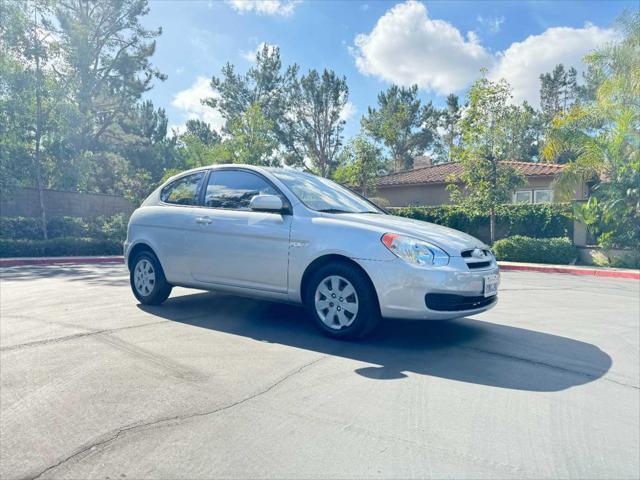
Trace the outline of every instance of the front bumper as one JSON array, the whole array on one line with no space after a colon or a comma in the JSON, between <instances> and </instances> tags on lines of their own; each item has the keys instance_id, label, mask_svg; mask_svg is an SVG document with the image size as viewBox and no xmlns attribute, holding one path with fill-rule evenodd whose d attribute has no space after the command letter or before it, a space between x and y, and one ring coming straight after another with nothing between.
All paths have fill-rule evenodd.
<instances>
[{"instance_id":1,"label":"front bumper","mask_svg":"<svg viewBox=\"0 0 640 480\"><path fill-rule=\"evenodd\" d=\"M427 268L414 266L400 259L385 261L357 260L369 275L377 292L382 316L393 318L442 320L467 316L483 312L495 306L497 302L497 296L484 299L484 277L488 275L499 274L499 269L494 260L489 268L471 271L462 257L451 257L449 265L442 267Z\"/></svg>"}]
</instances>

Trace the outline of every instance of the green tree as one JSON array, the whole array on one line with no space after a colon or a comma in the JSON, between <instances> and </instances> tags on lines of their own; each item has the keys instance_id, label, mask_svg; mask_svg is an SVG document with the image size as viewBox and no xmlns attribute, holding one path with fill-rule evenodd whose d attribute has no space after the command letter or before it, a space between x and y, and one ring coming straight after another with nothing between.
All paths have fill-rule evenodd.
<instances>
[{"instance_id":1,"label":"green tree","mask_svg":"<svg viewBox=\"0 0 640 480\"><path fill-rule=\"evenodd\" d=\"M571 67L566 71L563 64L557 64L553 72L545 73L540 75L540 105L543 116L548 125L556 115L568 110L579 99L580 91L577 82L577 72L575 68Z\"/></svg>"},{"instance_id":2,"label":"green tree","mask_svg":"<svg viewBox=\"0 0 640 480\"><path fill-rule=\"evenodd\" d=\"M198 119L189 119L185 125L187 135L194 135L203 145L212 146L220 143L221 139L220 135L216 131L212 129L210 125L203 121Z\"/></svg>"},{"instance_id":3,"label":"green tree","mask_svg":"<svg viewBox=\"0 0 640 480\"><path fill-rule=\"evenodd\" d=\"M126 159L126 172L123 178L114 179L114 189L120 190L136 204L146 197L163 177L166 171L182 165L177 148L177 137L167 137L168 118L164 109L160 108L156 109L151 101L147 100L135 106L121 118L118 124L119 128L110 143L110 149L116 152L121 158Z\"/></svg>"},{"instance_id":4,"label":"green tree","mask_svg":"<svg viewBox=\"0 0 640 480\"><path fill-rule=\"evenodd\" d=\"M593 101L576 105L571 110L555 117L545 143L543 153L544 159L552 161L570 151L574 158L563 171L558 180L559 188L568 196L581 182L590 181L595 183L592 197L588 203L578 209L578 215L584 219L593 232L599 236L599 242L604 246L629 246L637 249L640 242L640 26L640 12L621 17L618 26L623 40L603 46L585 57L585 62L601 80Z\"/></svg>"},{"instance_id":5,"label":"green tree","mask_svg":"<svg viewBox=\"0 0 640 480\"><path fill-rule=\"evenodd\" d=\"M219 145L215 151L215 155L221 163L238 163L267 166L278 166L280 162L278 157L275 153L278 146L278 141L273 124L262 112L259 104L255 103L244 113L231 119L227 124L227 128L229 137Z\"/></svg>"},{"instance_id":6,"label":"green tree","mask_svg":"<svg viewBox=\"0 0 640 480\"><path fill-rule=\"evenodd\" d=\"M418 95L417 86L407 88L394 85L378 95L378 108L369 108L366 116L361 119L362 126L366 133L376 140L381 142L389 151L394 171L411 168L413 164L413 157L423 153L434 141L436 134L436 126L439 113L431 104L423 107Z\"/></svg>"},{"instance_id":7,"label":"green tree","mask_svg":"<svg viewBox=\"0 0 640 480\"><path fill-rule=\"evenodd\" d=\"M541 113L537 111L525 101L521 106L509 105L506 107L507 125L504 132L506 137L505 148L505 159L517 161L537 161L539 157L539 152L543 135L543 121Z\"/></svg>"},{"instance_id":8,"label":"green tree","mask_svg":"<svg viewBox=\"0 0 640 480\"><path fill-rule=\"evenodd\" d=\"M166 78L149 61L155 50L155 37L161 34L161 29L149 30L142 25L141 20L149 11L147 0L117 0L111 1L89 0L59 0L56 4L55 13L58 27L56 32L64 64L55 69L62 83L70 83L72 87L72 97L82 117L74 138L78 156L87 151L94 152L105 148L98 144L107 130L118 122L122 114L130 109L152 85L153 80Z\"/></svg>"},{"instance_id":9,"label":"green tree","mask_svg":"<svg viewBox=\"0 0 640 480\"><path fill-rule=\"evenodd\" d=\"M454 94L449 94L446 100L446 106L438 120L438 126L442 133L440 136L440 146L439 150L436 154L436 158L441 162L449 162L454 161L452 154L459 144L460 138L460 131L459 124L461 117L461 109L458 96Z\"/></svg>"},{"instance_id":10,"label":"green tree","mask_svg":"<svg viewBox=\"0 0 640 480\"><path fill-rule=\"evenodd\" d=\"M222 68L221 77L212 77L211 85L217 96L203 100L205 104L218 110L227 122L224 133L230 133L231 122L235 121L256 104L259 108L260 114L271 126L275 134L285 162L292 164L300 164L302 160L293 147L294 141L290 124L285 115L291 110L292 95L295 91L298 66L294 64L283 69L279 47L264 44L262 49L257 52L255 63L244 75L237 73L235 67L228 63Z\"/></svg>"},{"instance_id":11,"label":"green tree","mask_svg":"<svg viewBox=\"0 0 640 480\"><path fill-rule=\"evenodd\" d=\"M176 136L178 155L181 160L180 165L184 168L193 168L201 166L210 165L222 162L220 142L221 144L221 136L205 122L195 119L186 121L185 132ZM177 168L174 173L179 173Z\"/></svg>"},{"instance_id":12,"label":"green tree","mask_svg":"<svg viewBox=\"0 0 640 480\"><path fill-rule=\"evenodd\" d=\"M0 115L2 121L0 128L0 170L3 174L2 187L17 185L36 186L38 191L42 232L46 240L48 233L43 191L50 183L50 172L54 170L51 154L59 144L59 131L63 129L65 92L55 83L52 71L58 60L58 50L55 39L47 28L47 19L52 14L51 5L47 2L5 2L0 8L1 27L0 34Z\"/></svg>"},{"instance_id":13,"label":"green tree","mask_svg":"<svg viewBox=\"0 0 640 480\"><path fill-rule=\"evenodd\" d=\"M384 173L385 167L385 163L380 148L370 141L361 133L349 141L342 151L340 165L334 173L333 177L337 182L349 185L355 187L365 196L372 196L375 192L375 185L377 177Z\"/></svg>"},{"instance_id":14,"label":"green tree","mask_svg":"<svg viewBox=\"0 0 640 480\"><path fill-rule=\"evenodd\" d=\"M333 70L324 70L321 76L316 70L311 70L296 83L296 89L290 121L291 130L296 141L293 146L299 158L308 158L315 173L323 177L329 177L337 165L337 155L342 143L342 134L345 122L341 117L342 112L348 100L348 89L345 77L339 78Z\"/></svg>"},{"instance_id":15,"label":"green tree","mask_svg":"<svg viewBox=\"0 0 640 480\"><path fill-rule=\"evenodd\" d=\"M473 84L467 95L468 106L460 125L461 131L461 144L456 153L460 159L463 169L460 176L450 179L449 188L454 202L465 205L473 211L489 212L490 220L490 240L493 244L496 235L495 214L497 206L510 201L514 189L524 184L524 177L503 161L508 160L511 138L511 130L512 109L510 105L511 94L509 84L503 80L493 82L487 79L484 75Z\"/></svg>"}]
</instances>

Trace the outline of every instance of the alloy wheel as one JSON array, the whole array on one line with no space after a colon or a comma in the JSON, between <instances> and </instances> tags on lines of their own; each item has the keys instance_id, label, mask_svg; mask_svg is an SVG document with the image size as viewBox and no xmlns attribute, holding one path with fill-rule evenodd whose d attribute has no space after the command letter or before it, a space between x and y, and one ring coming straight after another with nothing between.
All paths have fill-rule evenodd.
<instances>
[{"instance_id":1,"label":"alloy wheel","mask_svg":"<svg viewBox=\"0 0 640 480\"><path fill-rule=\"evenodd\" d=\"M134 272L134 284L137 291L140 295L145 296L150 295L154 288L156 280L154 267L150 261L143 258L136 265Z\"/></svg>"},{"instance_id":2,"label":"alloy wheel","mask_svg":"<svg viewBox=\"0 0 640 480\"><path fill-rule=\"evenodd\" d=\"M354 287L348 280L341 276L335 275L331 275L322 280L317 286L314 299L316 311L319 317L326 326L332 329L337 330L350 326L356 318L358 311L358 296Z\"/></svg>"}]
</instances>

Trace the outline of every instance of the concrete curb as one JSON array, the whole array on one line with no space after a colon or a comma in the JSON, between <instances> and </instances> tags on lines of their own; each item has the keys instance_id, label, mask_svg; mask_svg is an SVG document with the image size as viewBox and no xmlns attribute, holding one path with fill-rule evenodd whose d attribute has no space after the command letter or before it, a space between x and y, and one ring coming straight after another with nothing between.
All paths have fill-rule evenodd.
<instances>
[{"instance_id":1,"label":"concrete curb","mask_svg":"<svg viewBox=\"0 0 640 480\"><path fill-rule=\"evenodd\" d=\"M509 262L498 262L502 271L528 271L544 273L554 273L591 276L615 278L635 279L640 281L640 270L603 268L597 268L574 266L552 265ZM39 265L68 265L91 264L123 264L125 259L121 256L103 256L99 257L50 257L28 258L10 258L0 259L0 267Z\"/></svg>"}]
</instances>

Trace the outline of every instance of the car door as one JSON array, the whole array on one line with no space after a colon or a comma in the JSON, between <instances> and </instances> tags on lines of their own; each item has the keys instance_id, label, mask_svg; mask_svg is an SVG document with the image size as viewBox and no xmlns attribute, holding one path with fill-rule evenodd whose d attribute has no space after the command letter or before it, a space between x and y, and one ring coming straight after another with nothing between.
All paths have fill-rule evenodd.
<instances>
[{"instance_id":1,"label":"car door","mask_svg":"<svg viewBox=\"0 0 640 480\"><path fill-rule=\"evenodd\" d=\"M182 176L165 186L160 193L160 204L143 209L144 216L141 221L144 225L145 234L156 251L165 272L166 278L171 282L179 284L188 282L191 278L189 269L190 257L192 253L194 233L198 233L198 224L194 222L199 212L197 208L203 184L207 171L199 171Z\"/></svg>"},{"instance_id":2,"label":"car door","mask_svg":"<svg viewBox=\"0 0 640 480\"><path fill-rule=\"evenodd\" d=\"M278 212L257 212L250 209L249 204L253 196L260 194L283 195L274 185L260 174L249 170L237 169L217 169L211 171L204 189L203 204L199 209L198 228L193 240L195 253L191 267L193 278L200 282L282 293L287 293L289 240L292 216Z\"/></svg>"}]
</instances>

